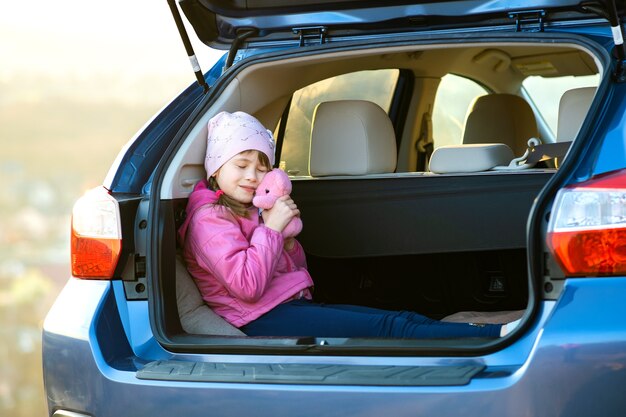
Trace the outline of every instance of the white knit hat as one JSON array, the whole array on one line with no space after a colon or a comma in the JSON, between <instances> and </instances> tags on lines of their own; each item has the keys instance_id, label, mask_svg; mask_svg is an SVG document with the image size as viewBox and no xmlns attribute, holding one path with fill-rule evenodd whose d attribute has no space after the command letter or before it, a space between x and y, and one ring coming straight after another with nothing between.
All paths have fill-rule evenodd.
<instances>
[{"instance_id":1,"label":"white knit hat","mask_svg":"<svg viewBox=\"0 0 626 417\"><path fill-rule=\"evenodd\" d=\"M241 152L249 150L256 150L265 154L270 161L270 165L274 166L274 151L275 147L272 133L268 130L254 117L244 112L229 113L224 111L211 118L208 124L207 148L204 165L209 179L222 165Z\"/></svg>"}]
</instances>

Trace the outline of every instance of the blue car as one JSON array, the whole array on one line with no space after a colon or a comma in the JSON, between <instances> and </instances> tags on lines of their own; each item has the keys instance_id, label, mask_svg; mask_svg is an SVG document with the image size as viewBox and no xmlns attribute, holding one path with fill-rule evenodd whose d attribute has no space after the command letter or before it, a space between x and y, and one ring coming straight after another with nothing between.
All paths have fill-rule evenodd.
<instances>
[{"instance_id":1,"label":"blue car","mask_svg":"<svg viewBox=\"0 0 626 417\"><path fill-rule=\"evenodd\" d=\"M71 233L72 275L45 319L43 334L43 374L50 417L159 416L450 416L623 416L626 409L626 243L626 49L624 45L624 3L614 0L442 1L243 2L207 0L171 0L170 5L197 79L152 119L119 154L101 187L91 190L75 203ZM418 312L434 319L475 324L520 322L503 337L460 337L435 339L327 337L323 334L253 337L228 323L205 304L180 255L177 231L185 219L187 199L197 181L203 180L208 119L222 111L246 111L260 120L276 138L276 167L288 172L304 226L299 236L315 286L314 301ZM223 58L205 73L198 65L185 28L192 28L202 43L225 51Z\"/></svg>"}]
</instances>

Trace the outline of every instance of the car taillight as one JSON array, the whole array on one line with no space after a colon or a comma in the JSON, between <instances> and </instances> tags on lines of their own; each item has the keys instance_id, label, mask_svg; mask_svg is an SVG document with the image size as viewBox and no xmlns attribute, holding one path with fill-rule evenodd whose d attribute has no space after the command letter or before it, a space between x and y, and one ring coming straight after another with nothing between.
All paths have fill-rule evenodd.
<instances>
[{"instance_id":1,"label":"car taillight","mask_svg":"<svg viewBox=\"0 0 626 417\"><path fill-rule=\"evenodd\" d=\"M71 261L72 275L79 278L102 279L108 279L112 278L120 256L121 248L121 226L119 206L116 200L102 187L98 187L89 191L76 202L73 209L72 218L71 243Z\"/></svg>"},{"instance_id":2,"label":"car taillight","mask_svg":"<svg viewBox=\"0 0 626 417\"><path fill-rule=\"evenodd\" d=\"M626 170L620 170L598 176L588 181L561 189L556 196L548 228L547 243L566 276L605 276L626 274Z\"/></svg>"}]
</instances>

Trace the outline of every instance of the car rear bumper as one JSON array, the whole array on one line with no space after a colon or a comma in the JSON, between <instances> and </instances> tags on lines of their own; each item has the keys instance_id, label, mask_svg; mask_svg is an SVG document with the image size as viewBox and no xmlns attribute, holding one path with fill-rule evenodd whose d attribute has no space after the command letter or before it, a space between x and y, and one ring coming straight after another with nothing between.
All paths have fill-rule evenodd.
<instances>
[{"instance_id":1,"label":"car rear bumper","mask_svg":"<svg viewBox=\"0 0 626 417\"><path fill-rule=\"evenodd\" d=\"M256 356L173 354L155 348L150 340L142 340L124 316L129 313L137 320L132 302L116 301L115 283L71 279L45 321L43 340L44 375L50 414L62 409L97 416L170 416L174 413L188 417L248 415L266 416L372 415L414 416L469 415L494 416L544 415L622 415L626 399L620 392L626 381L626 308L619 295L626 292L626 278L570 280L559 302L545 304L540 315L524 337L500 351L481 357L436 358ZM204 382L174 380L166 377L147 380L137 378L137 371L154 360L173 360L184 363L197 362L263 363L278 367L278 363L340 364L402 366L484 365L485 369L465 385L443 386L386 386L278 383Z\"/></svg>"}]
</instances>

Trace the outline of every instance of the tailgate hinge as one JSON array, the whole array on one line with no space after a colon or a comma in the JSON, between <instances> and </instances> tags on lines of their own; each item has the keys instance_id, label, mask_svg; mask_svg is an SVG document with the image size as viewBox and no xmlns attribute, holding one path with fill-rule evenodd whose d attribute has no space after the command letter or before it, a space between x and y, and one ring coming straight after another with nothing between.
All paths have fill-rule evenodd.
<instances>
[{"instance_id":1,"label":"tailgate hinge","mask_svg":"<svg viewBox=\"0 0 626 417\"><path fill-rule=\"evenodd\" d=\"M299 35L299 46L301 47L307 45L320 45L325 43L328 30L328 28L323 26L313 26L309 27L292 28L292 33Z\"/></svg>"},{"instance_id":2,"label":"tailgate hinge","mask_svg":"<svg viewBox=\"0 0 626 417\"><path fill-rule=\"evenodd\" d=\"M245 28L237 31L237 35L234 39L229 50L229 51L224 68L224 71L232 66L236 57L237 53L241 47L241 46L249 37L258 35L258 30L254 28Z\"/></svg>"},{"instance_id":3,"label":"tailgate hinge","mask_svg":"<svg viewBox=\"0 0 626 417\"><path fill-rule=\"evenodd\" d=\"M511 12L508 13L508 18L515 19L516 25L516 32L544 32L544 20L546 16L545 10L525 10L527 11Z\"/></svg>"}]
</instances>

